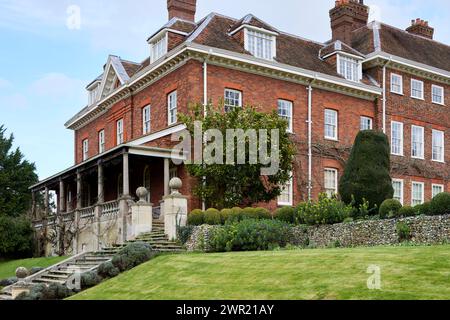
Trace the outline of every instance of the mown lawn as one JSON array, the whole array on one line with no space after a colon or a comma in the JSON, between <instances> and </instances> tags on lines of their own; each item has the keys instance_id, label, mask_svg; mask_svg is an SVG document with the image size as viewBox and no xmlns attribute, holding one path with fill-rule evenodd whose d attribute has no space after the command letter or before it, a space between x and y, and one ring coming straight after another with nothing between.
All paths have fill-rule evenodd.
<instances>
[{"instance_id":1,"label":"mown lawn","mask_svg":"<svg viewBox=\"0 0 450 320\"><path fill-rule=\"evenodd\" d=\"M48 258L37 258L17 260L4 261L0 261L0 279L4 279L15 276L15 272L18 267L25 267L29 269L33 267L42 267L44 268L50 266L59 262L67 258L65 257L50 257Z\"/></svg>"},{"instance_id":2,"label":"mown lawn","mask_svg":"<svg viewBox=\"0 0 450 320\"><path fill-rule=\"evenodd\" d=\"M389 247L342 249L330 249L212 254L186 254L161 256L128 272L72 297L72 299L100 300L151 299L171 300L176 299L263 299L445 299L450 299L450 245L429 247ZM369 265L378 265L381 269L381 290L368 290L367 285L367 269Z\"/></svg>"}]
</instances>

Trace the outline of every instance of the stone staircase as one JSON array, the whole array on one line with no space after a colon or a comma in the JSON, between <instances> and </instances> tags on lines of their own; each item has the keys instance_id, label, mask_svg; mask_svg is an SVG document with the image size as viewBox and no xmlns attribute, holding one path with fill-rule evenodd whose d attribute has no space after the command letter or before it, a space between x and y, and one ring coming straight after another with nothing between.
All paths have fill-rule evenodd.
<instances>
[{"instance_id":1,"label":"stone staircase","mask_svg":"<svg viewBox=\"0 0 450 320\"><path fill-rule=\"evenodd\" d=\"M83 253L73 257L56 265L50 267L26 279L29 282L34 283L53 284L51 283L65 284L75 272L79 272L83 273L97 269L101 264L112 260L113 256L129 243L142 242L149 243L154 251L164 253L178 253L186 250L175 242L169 240L164 231L164 222L154 221L152 232L140 235L136 240L127 241L124 245L115 245L111 247L107 247L97 252ZM6 287L0 293L0 300L11 300L11 287Z\"/></svg>"}]
</instances>

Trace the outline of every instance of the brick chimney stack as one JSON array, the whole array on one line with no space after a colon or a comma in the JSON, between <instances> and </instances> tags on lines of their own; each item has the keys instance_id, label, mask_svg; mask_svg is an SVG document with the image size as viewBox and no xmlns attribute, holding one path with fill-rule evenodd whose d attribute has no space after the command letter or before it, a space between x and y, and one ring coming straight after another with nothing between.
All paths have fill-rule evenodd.
<instances>
[{"instance_id":1,"label":"brick chimney stack","mask_svg":"<svg viewBox=\"0 0 450 320\"><path fill-rule=\"evenodd\" d=\"M334 8L330 10L331 25L332 33L332 40L334 41L339 40L351 46L351 41L352 31L367 25L369 16L369 7L364 4L364 0L336 0Z\"/></svg>"},{"instance_id":2,"label":"brick chimney stack","mask_svg":"<svg viewBox=\"0 0 450 320\"><path fill-rule=\"evenodd\" d=\"M431 39L433 39L434 33L434 28L430 27L428 23L428 21L425 21L419 18L416 19L411 21L411 26L406 29L406 31L412 34L413 34L425 37Z\"/></svg>"},{"instance_id":3,"label":"brick chimney stack","mask_svg":"<svg viewBox=\"0 0 450 320\"><path fill-rule=\"evenodd\" d=\"M169 18L169 20L175 17L178 18L193 22L195 22L196 6L196 4L197 0L168 0L167 3Z\"/></svg>"}]
</instances>

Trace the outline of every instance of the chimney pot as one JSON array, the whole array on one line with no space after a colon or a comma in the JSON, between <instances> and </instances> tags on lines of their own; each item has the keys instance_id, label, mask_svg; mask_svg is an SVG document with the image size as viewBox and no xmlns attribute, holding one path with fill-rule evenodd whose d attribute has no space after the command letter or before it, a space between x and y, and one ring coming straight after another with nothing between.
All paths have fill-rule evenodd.
<instances>
[{"instance_id":1,"label":"chimney pot","mask_svg":"<svg viewBox=\"0 0 450 320\"><path fill-rule=\"evenodd\" d=\"M367 25L369 16L369 7L365 5L363 0L336 0L334 8L330 10L331 25L332 33L332 41L340 40L346 44L351 45L351 36L353 31L359 28Z\"/></svg>"},{"instance_id":2,"label":"chimney pot","mask_svg":"<svg viewBox=\"0 0 450 320\"><path fill-rule=\"evenodd\" d=\"M415 20L411 20L411 26L406 29L407 32L424 37L431 39L433 39L434 33L434 28L433 28L429 26L429 22L424 20L420 18L416 18Z\"/></svg>"}]
</instances>

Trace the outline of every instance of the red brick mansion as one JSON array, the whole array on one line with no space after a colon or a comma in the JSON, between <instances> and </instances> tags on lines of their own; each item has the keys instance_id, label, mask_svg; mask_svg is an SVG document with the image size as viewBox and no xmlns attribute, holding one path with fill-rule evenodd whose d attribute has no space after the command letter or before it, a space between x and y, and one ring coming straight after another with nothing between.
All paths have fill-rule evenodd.
<instances>
[{"instance_id":1,"label":"red brick mansion","mask_svg":"<svg viewBox=\"0 0 450 320\"><path fill-rule=\"evenodd\" d=\"M193 196L191 191L196 181L190 177L183 166L173 166L171 159L171 135L186 128L177 118L177 114L187 112L188 104L224 101L225 109L252 105L263 111L277 110L289 123L289 130L297 147L292 181L284 187L282 195L270 207L290 205L318 196L320 192L335 193L349 151L358 132L367 129L384 130L391 142L393 184L396 198L405 204L419 204L450 188L450 171L447 163L450 159L450 46L433 40L434 29L425 21L417 19L405 30L379 22L368 22L369 9L362 0L338 0L330 11L332 39L322 43L286 33L250 14L237 20L214 12L199 20L195 20L196 0L168 0L169 21L148 38L150 57L140 62L127 61L115 56L109 57L100 75L88 85L89 104L67 122L66 127L74 132L75 165L33 186L33 193L54 191L57 195L57 215L64 216L74 213L87 216L93 215L95 206L102 212L125 215L118 199L132 199L137 188L144 185L149 191L149 200L157 211L161 200L169 193L169 179L176 176L184 182L180 193L188 196L188 209L201 208L201 200ZM44 214L34 211L36 220L42 220L49 211L47 202Z\"/></svg>"}]
</instances>

